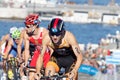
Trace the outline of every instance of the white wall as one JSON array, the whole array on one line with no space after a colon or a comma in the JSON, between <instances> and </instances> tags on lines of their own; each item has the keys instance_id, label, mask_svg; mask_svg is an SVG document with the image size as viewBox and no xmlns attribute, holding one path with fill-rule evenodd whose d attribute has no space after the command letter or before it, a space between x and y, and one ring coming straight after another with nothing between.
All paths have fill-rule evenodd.
<instances>
[{"instance_id":1,"label":"white wall","mask_svg":"<svg viewBox=\"0 0 120 80\"><path fill-rule=\"evenodd\" d=\"M45 0L31 0L31 3L35 3L46 4L48 2Z\"/></svg>"},{"instance_id":2,"label":"white wall","mask_svg":"<svg viewBox=\"0 0 120 80\"><path fill-rule=\"evenodd\" d=\"M3 18L14 18L12 17L21 18L25 18L28 14L27 9L23 8L25 9L13 8L0 8L0 17Z\"/></svg>"},{"instance_id":3,"label":"white wall","mask_svg":"<svg viewBox=\"0 0 120 80\"><path fill-rule=\"evenodd\" d=\"M88 14L86 13L75 13L77 12L73 13L73 16L64 16L62 17L64 21L72 22L81 23L88 23Z\"/></svg>"},{"instance_id":4,"label":"white wall","mask_svg":"<svg viewBox=\"0 0 120 80\"><path fill-rule=\"evenodd\" d=\"M112 24L118 24L118 16L114 15L103 15L103 23Z\"/></svg>"},{"instance_id":5,"label":"white wall","mask_svg":"<svg viewBox=\"0 0 120 80\"><path fill-rule=\"evenodd\" d=\"M73 18L74 21L76 22L87 23L88 21L88 13L74 13Z\"/></svg>"}]
</instances>

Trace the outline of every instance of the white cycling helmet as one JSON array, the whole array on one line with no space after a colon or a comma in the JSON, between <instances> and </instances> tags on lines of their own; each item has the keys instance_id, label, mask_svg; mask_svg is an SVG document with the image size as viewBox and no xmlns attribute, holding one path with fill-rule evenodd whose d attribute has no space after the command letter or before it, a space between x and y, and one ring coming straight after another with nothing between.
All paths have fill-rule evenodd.
<instances>
[{"instance_id":1,"label":"white cycling helmet","mask_svg":"<svg viewBox=\"0 0 120 80\"><path fill-rule=\"evenodd\" d=\"M9 33L11 34L16 30L18 29L16 28L18 27L15 26L11 27Z\"/></svg>"},{"instance_id":2,"label":"white cycling helmet","mask_svg":"<svg viewBox=\"0 0 120 80\"><path fill-rule=\"evenodd\" d=\"M12 38L15 39L19 39L20 37L20 33L21 33L19 29L15 30L14 30L11 35Z\"/></svg>"}]
</instances>

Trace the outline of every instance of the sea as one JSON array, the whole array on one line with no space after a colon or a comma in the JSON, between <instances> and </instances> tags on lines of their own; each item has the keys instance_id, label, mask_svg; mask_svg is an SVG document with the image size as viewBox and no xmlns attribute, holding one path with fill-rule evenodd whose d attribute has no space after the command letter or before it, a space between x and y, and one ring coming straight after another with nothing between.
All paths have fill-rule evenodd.
<instances>
[{"instance_id":1,"label":"sea","mask_svg":"<svg viewBox=\"0 0 120 80\"><path fill-rule=\"evenodd\" d=\"M97 44L100 42L101 38L105 38L108 34L115 35L116 33L116 31L120 31L120 25L110 25L106 24L90 23L85 24L79 23L77 23L65 22L65 29L71 32L75 35L77 42L81 44L86 44L90 43ZM9 33L10 28L14 26L19 27L25 27L24 22L24 20L15 20L5 19L1 19L0 22L0 38L4 35L8 33ZM40 26L41 27L45 27L46 29L50 21L41 21Z\"/></svg>"},{"instance_id":2,"label":"sea","mask_svg":"<svg viewBox=\"0 0 120 80\"><path fill-rule=\"evenodd\" d=\"M110 25L106 24L90 23L85 24L79 23L75 23L65 22L65 26L66 30L68 30L74 34L78 43L84 44L93 43L98 44L100 42L101 38L104 38L109 34L115 35L117 30L120 31L120 25ZM8 33L9 33L9 29L14 26L19 27L25 27L24 22L24 20L16 20L4 19L0 19L0 38L4 35ZM90 0L96 5L108 5L112 0ZM76 3L79 4L87 4L89 0L68 0L66 1L71 1ZM47 27L49 23L49 21L42 21L40 24L40 26L47 28ZM118 5L120 4L120 0L113 0Z\"/></svg>"},{"instance_id":3,"label":"sea","mask_svg":"<svg viewBox=\"0 0 120 80\"><path fill-rule=\"evenodd\" d=\"M116 31L120 31L120 25L111 25L107 24L93 23L79 23L65 22L65 29L69 31L74 34L75 37L78 43L82 44L86 44L90 43L97 44L100 42L101 38L105 38L108 34L115 35L116 33ZM6 34L8 34L11 27L15 26L18 27L25 27L24 22L24 20L18 20L4 19L0 19L0 38ZM105 5L110 4L108 3L112 0L93 0L94 4L97 5ZM87 4L88 0L68 0L74 2L78 4ZM41 21L40 26L41 27L45 27L46 29L50 21ZM119 5L120 4L120 0L115 0L115 3ZM97 77L99 79L102 77L104 77L104 75L101 75L99 78ZM118 79L113 79L116 80ZM103 80L102 78L101 80Z\"/></svg>"},{"instance_id":4,"label":"sea","mask_svg":"<svg viewBox=\"0 0 120 80\"><path fill-rule=\"evenodd\" d=\"M115 1L113 2L117 5L120 5L120 0L66 0L68 1L75 2L77 4L87 4L89 2L87 1L92 1L94 5L107 5L111 2L109 1Z\"/></svg>"}]
</instances>

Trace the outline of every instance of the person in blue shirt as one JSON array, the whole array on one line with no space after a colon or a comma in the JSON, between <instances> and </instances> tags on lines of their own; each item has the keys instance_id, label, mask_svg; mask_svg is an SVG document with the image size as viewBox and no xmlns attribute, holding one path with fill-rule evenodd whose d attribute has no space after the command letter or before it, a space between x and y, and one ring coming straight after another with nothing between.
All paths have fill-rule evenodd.
<instances>
[{"instance_id":1,"label":"person in blue shirt","mask_svg":"<svg viewBox=\"0 0 120 80\"><path fill-rule=\"evenodd\" d=\"M11 37L8 42L7 48L4 54L4 58L6 59L7 57L9 59L11 57L17 57L17 46L20 40L20 35L21 33L19 29L16 29L15 31L11 33ZM24 48L24 43L22 46L22 51Z\"/></svg>"},{"instance_id":2,"label":"person in blue shirt","mask_svg":"<svg viewBox=\"0 0 120 80\"><path fill-rule=\"evenodd\" d=\"M13 31L17 29L17 27L13 26L12 28L11 26L9 33L5 35L4 34L1 38L0 45L0 52L3 56L4 51L5 53L6 47L7 45Z\"/></svg>"},{"instance_id":3,"label":"person in blue shirt","mask_svg":"<svg viewBox=\"0 0 120 80\"><path fill-rule=\"evenodd\" d=\"M21 31L17 28L17 29L13 31L10 35L10 40L9 38L8 43L5 51L3 55L3 64L5 67L6 61L6 60L10 60L11 57L17 58L18 60L17 56L18 58L18 50L17 49L18 45L20 42ZM20 55L21 54L22 54L22 58L21 56L22 59L19 59L18 62L20 63L20 60L24 60L24 42L22 42L21 51ZM23 67L22 69L22 64L20 64L20 75L21 77L25 74L23 74L23 69L22 71ZM9 78L9 73L8 76ZM8 72L10 72L9 70ZM5 72L6 72L6 71L5 70Z\"/></svg>"}]
</instances>

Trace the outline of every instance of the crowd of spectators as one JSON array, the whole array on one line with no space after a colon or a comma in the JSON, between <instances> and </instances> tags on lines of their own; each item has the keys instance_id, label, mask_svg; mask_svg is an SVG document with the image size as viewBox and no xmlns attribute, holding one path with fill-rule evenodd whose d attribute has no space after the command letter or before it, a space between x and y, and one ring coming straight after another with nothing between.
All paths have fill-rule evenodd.
<instances>
[{"instance_id":1,"label":"crowd of spectators","mask_svg":"<svg viewBox=\"0 0 120 80\"><path fill-rule=\"evenodd\" d=\"M106 62L106 56L111 56L115 53L112 51L112 49L117 50L119 50L120 46L119 41L120 43L120 33L118 30L117 32L116 30L115 35L108 34L105 38L101 38L100 42L96 48L92 47L92 43L91 46L89 45L90 46L85 49L87 50L83 50L83 55L84 57L82 65L83 64L84 64L92 66L99 70L102 74L107 74L114 75L114 68L115 68L114 64L110 63L112 64Z\"/></svg>"}]
</instances>

